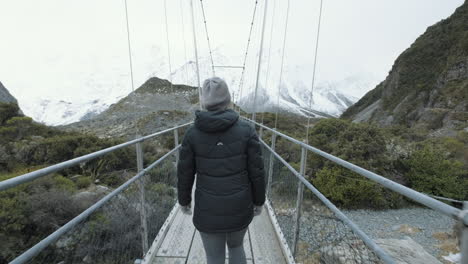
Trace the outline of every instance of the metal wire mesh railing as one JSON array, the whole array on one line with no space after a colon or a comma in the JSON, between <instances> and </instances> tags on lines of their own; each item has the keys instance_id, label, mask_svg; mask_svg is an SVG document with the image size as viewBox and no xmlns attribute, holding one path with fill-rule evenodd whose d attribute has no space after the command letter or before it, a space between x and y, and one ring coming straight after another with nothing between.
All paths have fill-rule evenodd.
<instances>
[{"instance_id":1,"label":"metal wire mesh railing","mask_svg":"<svg viewBox=\"0 0 468 264\"><path fill-rule=\"evenodd\" d=\"M318 198L311 194L305 196L301 206L300 221L298 227L298 238L296 248L296 261L303 263L382 263L378 256L364 243L363 239L354 233L352 229L339 218L326 206Z\"/></svg>"},{"instance_id":2,"label":"metal wire mesh railing","mask_svg":"<svg viewBox=\"0 0 468 264\"><path fill-rule=\"evenodd\" d=\"M146 252L142 252L142 224L140 216L144 208L146 216L147 240L153 241L176 202L175 167L175 155L166 157L159 165L151 169L138 180L130 184L125 190L113 197L104 205L93 213L86 219L54 243L50 245L38 255L32 259L29 263L118 263L127 264L134 263L136 259L141 259ZM144 188L144 202L141 201L141 183Z\"/></svg>"},{"instance_id":3,"label":"metal wire mesh railing","mask_svg":"<svg viewBox=\"0 0 468 264\"><path fill-rule=\"evenodd\" d=\"M137 155L137 169L126 169L103 174L97 172L93 178L94 184L88 189L82 189L78 192L70 193L65 199L61 196L54 202L59 203L69 202L70 211L65 204L56 210L67 210L74 213L68 213L66 218L56 223L50 223L47 228L53 232L45 237L34 236L35 230L28 231L33 241L24 248L32 247L15 257L9 256L11 263L133 263L137 259L141 259L148 250L149 243L153 241L176 203L176 170L177 152L179 148L178 131L189 124L187 124L162 131L67 161L0 182L0 190L7 190L26 182L34 180L51 174L77 165L81 166L87 162L110 153L114 156L116 151L128 146L136 145ZM166 137L154 142L149 141L154 138L168 132L175 132L170 141ZM37 221L41 221L41 212L32 211ZM32 182L28 185L36 186L38 182ZM41 202L55 197L45 197ZM72 208L80 204L82 209ZM104 186L100 185L100 180L105 181ZM161 152L174 148L162 155ZM144 167L145 157L148 164ZM143 142L150 143L143 147Z\"/></svg>"},{"instance_id":4,"label":"metal wire mesh railing","mask_svg":"<svg viewBox=\"0 0 468 264\"><path fill-rule=\"evenodd\" d=\"M412 262L423 259L428 263L437 263L442 260L440 253L444 248L452 247L452 251L460 250L462 260L468 244L468 235L466 227L468 220L466 208L462 210L441 202L367 170L322 151L254 121L248 120L267 131L262 134L271 135L270 146L262 141L265 156L268 157L269 172L268 196L280 229L296 261L304 263L395 263L395 259ZM390 199L399 203L404 203L419 210L416 214L421 214L427 219L422 223L412 220L418 226L410 226L404 223L408 221L408 213L395 211L382 213L386 215L373 216L374 212L354 210L342 211L322 194L308 179L316 179L314 172L306 171L307 152L315 157L311 159L323 159L341 169L343 173L339 173L336 180L345 183L358 182L357 186L369 193L376 192L383 194L378 199ZM288 142L286 154L283 147L281 155L275 152L275 148L281 140ZM302 149L300 165L295 159L296 155L287 152L292 150L298 152L292 145ZM363 202L374 204L380 202L370 198L361 197ZM450 234L451 227L458 224L458 235ZM294 181L300 182L294 190ZM297 193L295 206L292 200ZM334 181L329 177L324 181ZM436 244L433 239L442 241ZM455 245L458 238L460 243ZM422 205L429 207L423 209Z\"/></svg>"},{"instance_id":5,"label":"metal wire mesh railing","mask_svg":"<svg viewBox=\"0 0 468 264\"><path fill-rule=\"evenodd\" d=\"M270 162L271 150L264 143L263 148L264 157L268 160L266 170L273 172L269 184L267 197L289 249L293 252L295 261L299 263L381 263L378 257L350 227L345 223L328 207L299 181L296 174L292 171L293 167L288 165L275 154ZM298 167L297 163L291 162L294 166Z\"/></svg>"}]
</instances>

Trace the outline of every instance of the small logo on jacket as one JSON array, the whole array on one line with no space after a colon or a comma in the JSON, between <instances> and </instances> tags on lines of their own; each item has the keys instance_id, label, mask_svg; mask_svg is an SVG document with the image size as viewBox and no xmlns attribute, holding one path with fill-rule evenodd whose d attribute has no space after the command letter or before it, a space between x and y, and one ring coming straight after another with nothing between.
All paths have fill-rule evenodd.
<instances>
[{"instance_id":1,"label":"small logo on jacket","mask_svg":"<svg viewBox=\"0 0 468 264\"><path fill-rule=\"evenodd\" d=\"M225 145L221 142L219 142L215 145L220 146Z\"/></svg>"}]
</instances>

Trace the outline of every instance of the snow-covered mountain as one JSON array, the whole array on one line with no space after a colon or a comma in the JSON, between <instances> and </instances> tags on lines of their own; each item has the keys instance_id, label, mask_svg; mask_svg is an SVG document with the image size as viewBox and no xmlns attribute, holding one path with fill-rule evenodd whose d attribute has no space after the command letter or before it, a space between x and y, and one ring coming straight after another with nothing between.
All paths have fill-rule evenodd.
<instances>
[{"instance_id":1,"label":"snow-covered mountain","mask_svg":"<svg viewBox=\"0 0 468 264\"><path fill-rule=\"evenodd\" d=\"M310 115L322 117L333 116L338 116L376 84L375 80L367 76L355 76L333 83L319 83L310 97L310 85L306 83L310 75L304 70L302 74L298 67L291 68L285 67L280 93L280 98L278 103L279 68L277 63L271 62L275 67L268 68L265 64L261 70L259 95L257 97L257 111L267 111L274 112L278 108L283 111L301 115ZM93 73L88 80L82 80L86 91L93 91L88 95L81 98L64 99L40 98L36 97L21 101L20 105L26 114L35 120L50 125L64 125L87 119L104 111L130 93L129 82L129 76L121 73L122 69L116 68L109 73L101 75L97 72ZM215 75L225 79L231 89L233 101L241 106L247 111L253 111L253 93L256 76L256 59L253 55L247 62L243 82L241 82L242 68L215 68ZM195 61L191 59L181 65L175 65L171 74L168 74L168 65L160 60L155 64L147 65L148 78L155 77L170 80L175 84L198 85ZM216 65L242 66L243 56L228 58L218 51L213 51L213 58ZM199 57L200 75L200 81L213 76L210 56Z\"/></svg>"},{"instance_id":2,"label":"snow-covered mountain","mask_svg":"<svg viewBox=\"0 0 468 264\"><path fill-rule=\"evenodd\" d=\"M311 89L302 83L290 84L284 82L280 89L279 96L277 91L268 90L263 87L259 87L255 104L254 102L254 90L240 99L239 104L245 111L250 112L256 111L261 112L273 112L279 109L279 111L308 116L319 117L328 117L332 116L337 117L350 106L356 102L359 98L345 92L338 88L345 83L338 83L334 85L329 84L317 86L313 92L311 97ZM358 85L354 83L353 85Z\"/></svg>"},{"instance_id":3,"label":"snow-covered mountain","mask_svg":"<svg viewBox=\"0 0 468 264\"><path fill-rule=\"evenodd\" d=\"M105 98L102 100L96 100L81 102L72 102L61 100L37 99L21 104L24 111L36 121L49 125L64 125L88 119L108 109L111 104L117 101L122 97L118 98Z\"/></svg>"}]
</instances>

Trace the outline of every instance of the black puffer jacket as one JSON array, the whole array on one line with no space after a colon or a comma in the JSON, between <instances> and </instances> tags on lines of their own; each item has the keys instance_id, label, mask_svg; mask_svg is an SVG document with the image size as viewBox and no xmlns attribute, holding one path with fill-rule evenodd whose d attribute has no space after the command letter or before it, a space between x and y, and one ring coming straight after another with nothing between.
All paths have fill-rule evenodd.
<instances>
[{"instance_id":1,"label":"black puffer jacket","mask_svg":"<svg viewBox=\"0 0 468 264\"><path fill-rule=\"evenodd\" d=\"M178 166L178 198L181 205L188 205L191 201L191 192L195 176L197 175L195 198L195 204L193 221L196 228L200 231L210 233L239 231L248 226L253 219L253 205L263 205L265 198L264 170L260 144L255 129L247 122L239 119L239 115L232 110L214 112L196 112L195 125L188 129L182 144Z\"/></svg>"}]
</instances>

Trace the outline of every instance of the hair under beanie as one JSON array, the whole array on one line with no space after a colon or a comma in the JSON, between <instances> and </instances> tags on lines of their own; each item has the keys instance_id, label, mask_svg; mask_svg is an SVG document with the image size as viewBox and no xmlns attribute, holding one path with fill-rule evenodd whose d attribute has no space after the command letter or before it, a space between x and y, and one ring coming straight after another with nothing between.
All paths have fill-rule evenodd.
<instances>
[{"instance_id":1,"label":"hair under beanie","mask_svg":"<svg viewBox=\"0 0 468 264\"><path fill-rule=\"evenodd\" d=\"M204 81L201 93L202 107L209 111L216 111L223 110L227 108L231 101L231 96L227 85L225 81L218 77L214 77L208 79Z\"/></svg>"}]
</instances>

